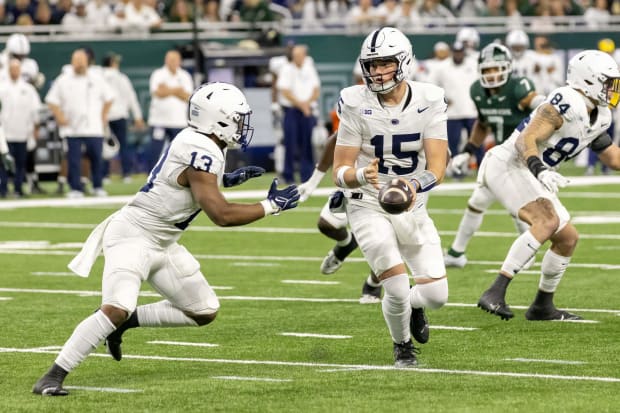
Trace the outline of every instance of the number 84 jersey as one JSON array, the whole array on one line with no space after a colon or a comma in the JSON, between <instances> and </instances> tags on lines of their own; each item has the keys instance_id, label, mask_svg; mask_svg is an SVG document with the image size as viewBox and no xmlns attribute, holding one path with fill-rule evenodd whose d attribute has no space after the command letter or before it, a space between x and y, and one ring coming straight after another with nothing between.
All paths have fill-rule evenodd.
<instances>
[{"instance_id":1,"label":"number 84 jersey","mask_svg":"<svg viewBox=\"0 0 620 413\"><path fill-rule=\"evenodd\" d=\"M375 158L379 158L379 175L380 185L397 176L409 179L426 169L426 161L422 141L427 138L447 140L447 118L446 113L447 105L444 99L444 90L434 85L421 82L407 81L408 87L405 97L398 106L386 107L381 104L376 93L371 92L366 86L360 85L342 89L337 109L340 119L337 141L337 145L359 147L360 151L357 160L357 168L366 166ZM378 191L371 185L366 185L360 190L376 197Z\"/></svg>"},{"instance_id":2,"label":"number 84 jersey","mask_svg":"<svg viewBox=\"0 0 620 413\"><path fill-rule=\"evenodd\" d=\"M587 109L585 97L576 90L567 86L556 89L549 94L545 102L552 105L562 117L564 122L561 127L553 133L549 139L538 143L538 148L541 160L549 167L557 169L559 164L575 157L595 139L610 127L612 120L611 110L605 106L596 106L597 113L592 124ZM524 119L506 143L501 145L502 149L509 150L515 159L519 158L515 144L520 133L527 125L530 118L534 116L542 105L540 105L529 117Z\"/></svg>"}]
</instances>

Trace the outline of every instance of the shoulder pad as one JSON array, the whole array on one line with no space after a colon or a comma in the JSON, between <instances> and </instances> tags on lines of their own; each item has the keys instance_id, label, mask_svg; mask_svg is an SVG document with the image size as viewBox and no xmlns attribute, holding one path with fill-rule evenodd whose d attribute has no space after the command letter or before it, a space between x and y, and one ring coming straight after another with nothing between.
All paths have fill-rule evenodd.
<instances>
[{"instance_id":1,"label":"shoulder pad","mask_svg":"<svg viewBox=\"0 0 620 413\"><path fill-rule=\"evenodd\" d=\"M364 93L367 88L363 85L355 85L342 89L340 95L340 100L347 106L352 107L356 107L362 104L364 100Z\"/></svg>"}]
</instances>

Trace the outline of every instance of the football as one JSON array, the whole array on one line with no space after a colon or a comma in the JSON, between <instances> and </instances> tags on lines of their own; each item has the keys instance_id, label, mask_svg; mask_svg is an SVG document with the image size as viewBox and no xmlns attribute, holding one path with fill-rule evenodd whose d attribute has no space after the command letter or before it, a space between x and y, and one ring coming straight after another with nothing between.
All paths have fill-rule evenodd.
<instances>
[{"instance_id":1,"label":"football","mask_svg":"<svg viewBox=\"0 0 620 413\"><path fill-rule=\"evenodd\" d=\"M408 183L403 178L394 178L385 184L379 191L378 199L381 206L388 214L399 214L409 209L415 199L415 195L412 191Z\"/></svg>"}]
</instances>

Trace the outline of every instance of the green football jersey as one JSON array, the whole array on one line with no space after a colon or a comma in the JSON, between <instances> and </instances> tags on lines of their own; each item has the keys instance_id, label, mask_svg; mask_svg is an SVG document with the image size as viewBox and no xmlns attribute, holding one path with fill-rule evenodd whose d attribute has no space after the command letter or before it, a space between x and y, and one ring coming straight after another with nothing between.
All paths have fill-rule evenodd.
<instances>
[{"instance_id":1,"label":"green football jersey","mask_svg":"<svg viewBox=\"0 0 620 413\"><path fill-rule=\"evenodd\" d=\"M529 115L532 110L529 107L524 110L520 110L518 106L520 101L535 89L533 82L526 77L521 77L512 75L508 82L500 87L498 93L494 95L490 95L487 89L483 88L479 80L473 83L470 89L470 95L476 106L479 116L479 120L491 127L496 143L500 144L511 135L522 119Z\"/></svg>"}]
</instances>

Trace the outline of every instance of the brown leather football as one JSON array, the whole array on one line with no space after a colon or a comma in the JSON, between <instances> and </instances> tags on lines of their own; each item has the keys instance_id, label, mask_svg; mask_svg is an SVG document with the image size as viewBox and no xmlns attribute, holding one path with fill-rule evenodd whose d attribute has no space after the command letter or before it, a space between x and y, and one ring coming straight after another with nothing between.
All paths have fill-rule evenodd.
<instances>
[{"instance_id":1,"label":"brown leather football","mask_svg":"<svg viewBox=\"0 0 620 413\"><path fill-rule=\"evenodd\" d=\"M415 195L412 191L411 188L405 180L401 178L394 178L385 184L380 190L378 197L379 202L382 208L389 214L399 214L409 209L415 199Z\"/></svg>"}]
</instances>

